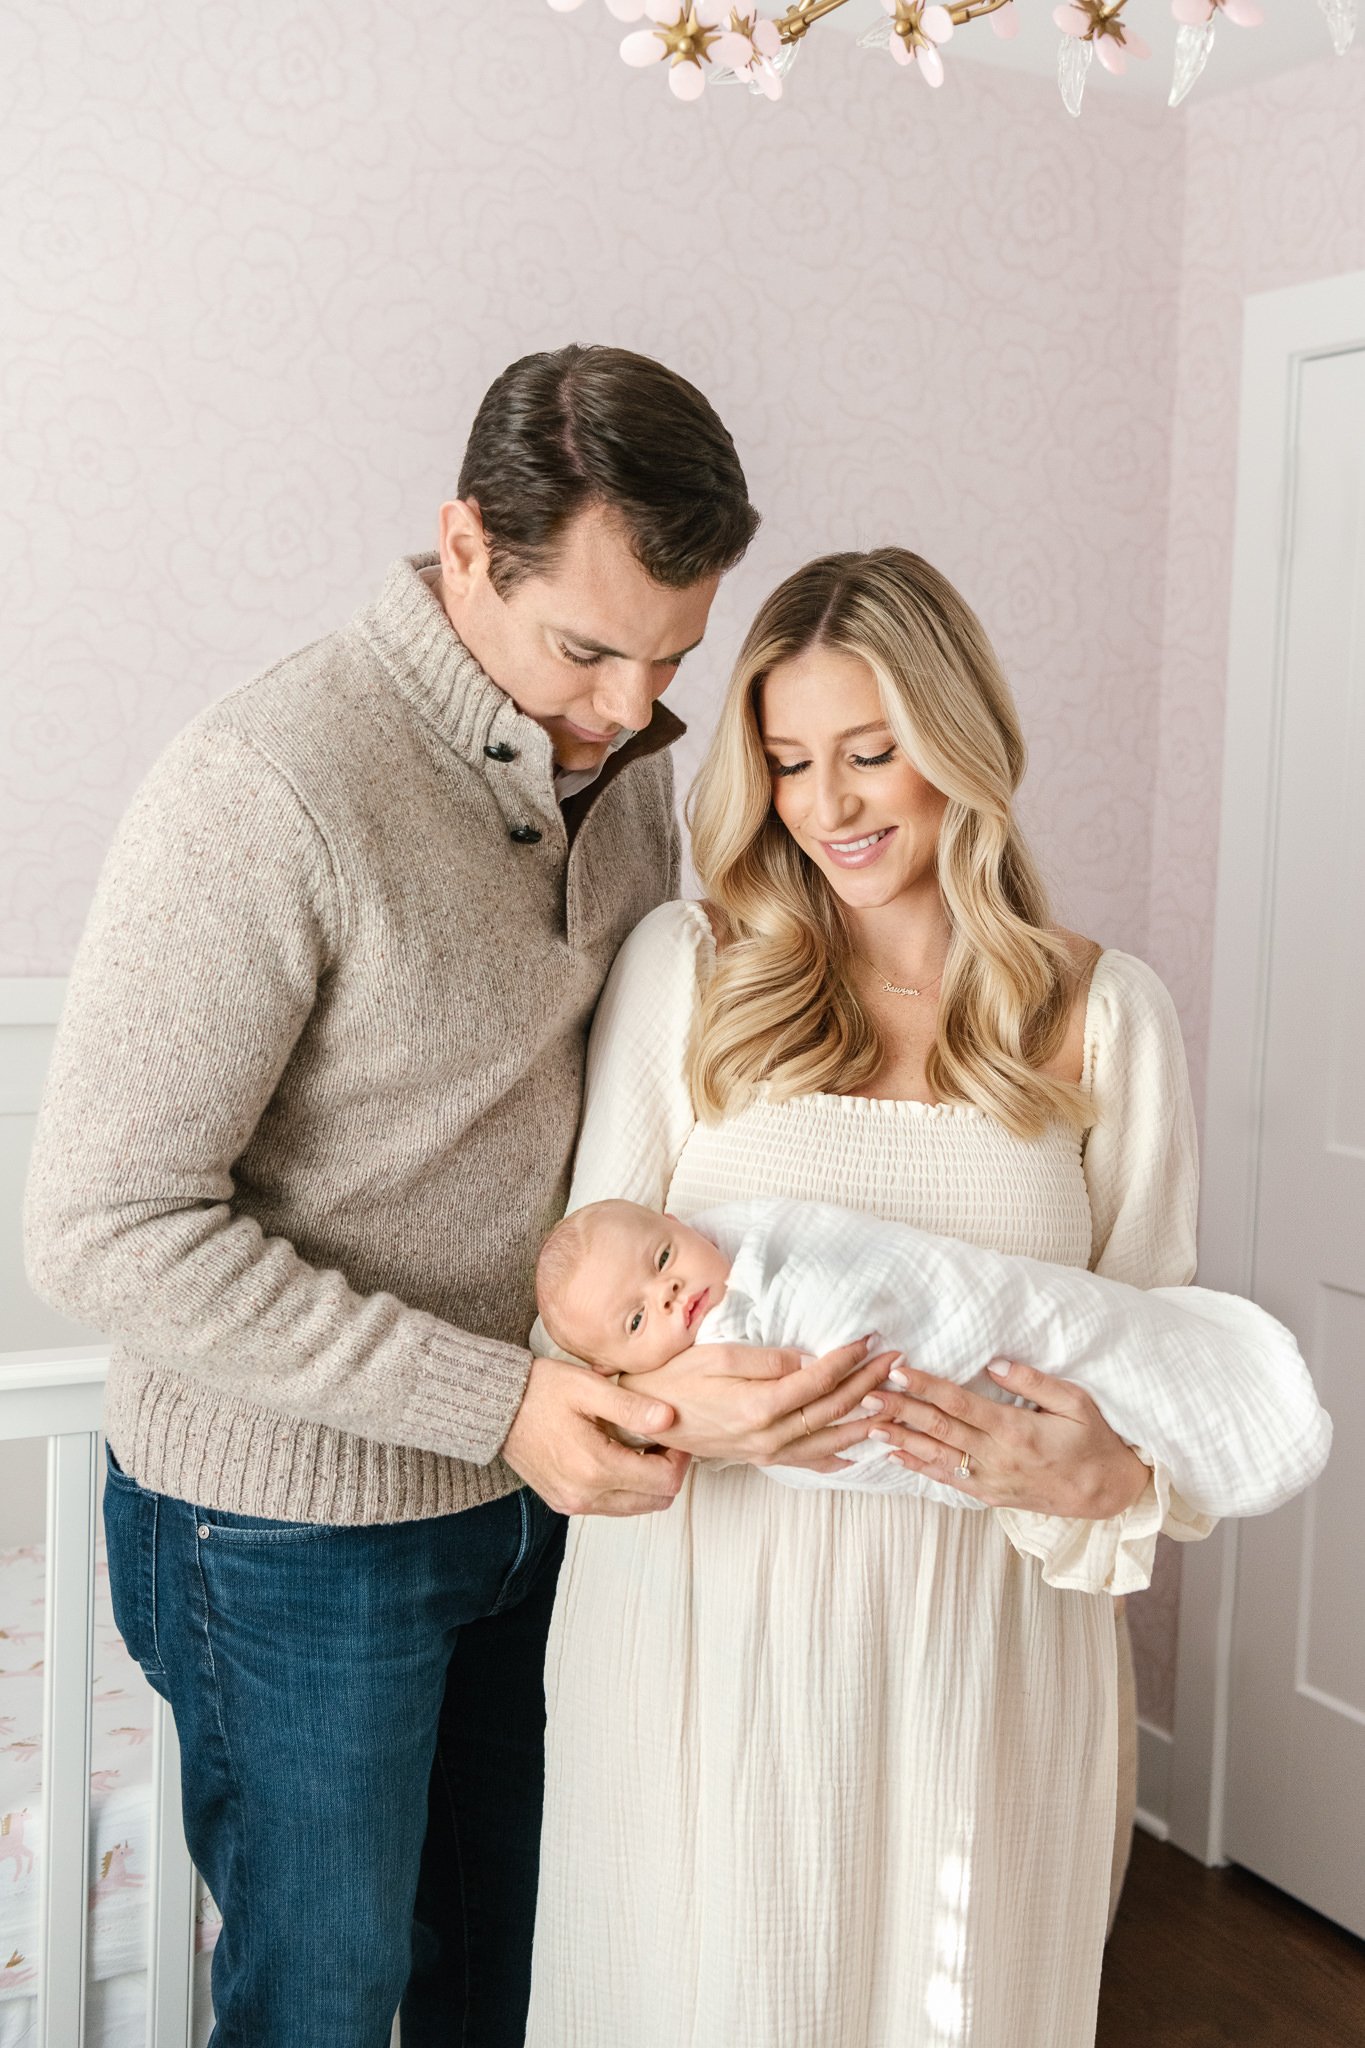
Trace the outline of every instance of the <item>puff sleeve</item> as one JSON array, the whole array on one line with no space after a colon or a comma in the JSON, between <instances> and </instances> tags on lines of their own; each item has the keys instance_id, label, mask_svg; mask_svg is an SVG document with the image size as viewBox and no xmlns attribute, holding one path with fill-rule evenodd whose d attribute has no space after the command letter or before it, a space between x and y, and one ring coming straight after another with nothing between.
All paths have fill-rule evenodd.
<instances>
[{"instance_id":1,"label":"puff sleeve","mask_svg":"<svg viewBox=\"0 0 1365 2048\"><path fill-rule=\"evenodd\" d=\"M1083 1165L1092 1214L1092 1271L1143 1288L1188 1285L1195 1273L1198 1172L1194 1113L1179 1023L1173 1002L1159 978L1145 963L1121 952L1105 951L1096 967L1087 1008L1085 1075L1096 1118L1084 1141ZM1000 1510L1001 1520L1014 1547L1041 1560L1045 1582L1066 1589L1127 1594L1149 1585L1158 1532L1186 1542L1209 1534L1214 1520L1189 1509L1172 1486L1168 1472L1135 1446L1153 1472L1145 1492L1126 1514L1099 1522Z\"/></svg>"}]
</instances>

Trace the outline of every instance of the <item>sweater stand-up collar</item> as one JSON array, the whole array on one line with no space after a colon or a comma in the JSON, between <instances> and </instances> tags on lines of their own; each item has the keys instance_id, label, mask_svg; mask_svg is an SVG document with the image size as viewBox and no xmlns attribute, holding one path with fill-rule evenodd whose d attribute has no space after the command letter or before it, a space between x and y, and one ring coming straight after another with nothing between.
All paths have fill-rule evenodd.
<instances>
[{"instance_id":1,"label":"sweater stand-up collar","mask_svg":"<svg viewBox=\"0 0 1365 2048\"><path fill-rule=\"evenodd\" d=\"M392 567L374 604L359 614L355 624L376 649L399 692L456 753L487 778L489 766L488 748L504 744L514 750L537 805L557 814L552 743L547 732L492 681L461 640L424 573L438 566L435 553L400 558ZM571 802L582 804L633 761L672 744L687 728L659 701L649 725L607 761L596 785Z\"/></svg>"},{"instance_id":2,"label":"sweater stand-up collar","mask_svg":"<svg viewBox=\"0 0 1365 2048\"><path fill-rule=\"evenodd\" d=\"M436 566L439 558L433 554L400 558L391 569L375 603L360 614L356 624L376 648L400 693L454 751L482 773L487 773L486 747L503 743L512 746L537 786L543 781L546 798L553 799L553 750L548 734L499 688L461 641L436 594L422 574Z\"/></svg>"}]
</instances>

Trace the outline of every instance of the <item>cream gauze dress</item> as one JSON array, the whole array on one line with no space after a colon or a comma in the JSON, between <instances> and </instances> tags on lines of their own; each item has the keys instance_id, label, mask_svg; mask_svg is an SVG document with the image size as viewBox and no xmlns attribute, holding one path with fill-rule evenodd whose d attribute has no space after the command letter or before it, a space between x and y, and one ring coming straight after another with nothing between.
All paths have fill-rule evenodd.
<instances>
[{"instance_id":1,"label":"cream gauze dress","mask_svg":"<svg viewBox=\"0 0 1365 2048\"><path fill-rule=\"evenodd\" d=\"M547 1658L547 1797L528 2048L1091 2048L1116 1816L1116 1652L1112 1593L1146 1584L1158 1527L1188 1537L1210 1526L1185 1510L1160 1467L1136 1508L1107 1524L960 1510L902 1496L786 1489L747 1466L696 1465L666 1513L573 1521ZM570 1207L614 1195L687 1216L736 1197L797 1197L865 1210L996 1249L1085 1266L1141 1286L1186 1284L1193 1276L1196 1179L1193 1121L1178 1024L1167 991L1141 961L1110 950L1097 963L1087 1005L1084 1063L1098 1121L1084 1142L1062 1128L1023 1142L975 1107L826 1095L755 1104L717 1127L695 1121L685 1078L686 1047L715 946L699 907L672 902L649 915L625 945L602 996L590 1044L586 1104Z\"/></svg>"}]
</instances>

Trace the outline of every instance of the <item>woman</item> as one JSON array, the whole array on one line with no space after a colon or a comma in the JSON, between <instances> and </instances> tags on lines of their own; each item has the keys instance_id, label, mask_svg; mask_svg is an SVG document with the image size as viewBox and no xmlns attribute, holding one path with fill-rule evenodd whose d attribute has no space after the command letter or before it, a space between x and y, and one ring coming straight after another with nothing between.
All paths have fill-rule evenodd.
<instances>
[{"instance_id":1,"label":"woman","mask_svg":"<svg viewBox=\"0 0 1365 2048\"><path fill-rule=\"evenodd\" d=\"M1012 1378L1043 1410L1001 1407L916 1375L864 1424L890 1433L904 1460L997 1508L975 1516L911 1498L778 1489L746 1465L698 1464L668 1516L574 1524L546 1671L551 1727L530 2048L1086 2048L1092 2040L1114 1837L1117 1685L1113 1591L1145 1582L1157 1527L1200 1533L1168 1489L1075 1389ZM832 1200L1011 1252L1073 1262L1146 1286L1186 1283L1194 1268L1195 1158L1184 1058L1170 998L1142 963L1055 929L1010 809L1025 757L1010 694L979 623L947 581L914 555L891 549L812 562L772 594L750 629L693 803L694 850L708 905L664 905L627 942L598 1010L571 1206L617 1194L687 1215L736 1195ZM822 1412L780 1459L819 1466L848 1435ZM687 1421L696 1350L649 1381Z\"/></svg>"}]
</instances>

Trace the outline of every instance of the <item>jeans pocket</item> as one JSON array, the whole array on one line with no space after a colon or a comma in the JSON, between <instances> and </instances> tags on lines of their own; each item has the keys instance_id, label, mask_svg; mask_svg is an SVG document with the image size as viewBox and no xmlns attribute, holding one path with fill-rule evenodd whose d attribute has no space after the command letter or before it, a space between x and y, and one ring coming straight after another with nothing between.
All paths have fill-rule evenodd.
<instances>
[{"instance_id":1,"label":"jeans pocket","mask_svg":"<svg viewBox=\"0 0 1365 2048\"><path fill-rule=\"evenodd\" d=\"M353 1525L313 1523L252 1516L212 1508L196 1507L195 1513L202 1540L209 1538L232 1547L299 1545L353 1533ZM363 1525L354 1525L354 1533L363 1533Z\"/></svg>"},{"instance_id":2,"label":"jeans pocket","mask_svg":"<svg viewBox=\"0 0 1365 2048\"><path fill-rule=\"evenodd\" d=\"M161 1498L128 1477L107 1450L104 1516L111 1602L115 1624L129 1652L149 1678L164 1676L157 1631L157 1542Z\"/></svg>"},{"instance_id":3,"label":"jeans pocket","mask_svg":"<svg viewBox=\"0 0 1365 2048\"><path fill-rule=\"evenodd\" d=\"M523 1487L497 1506L515 1507L519 1522L513 1558L490 1614L497 1614L522 1600L539 1577L547 1552L552 1546L562 1547L566 1523L565 1518L551 1510L530 1488Z\"/></svg>"}]
</instances>

